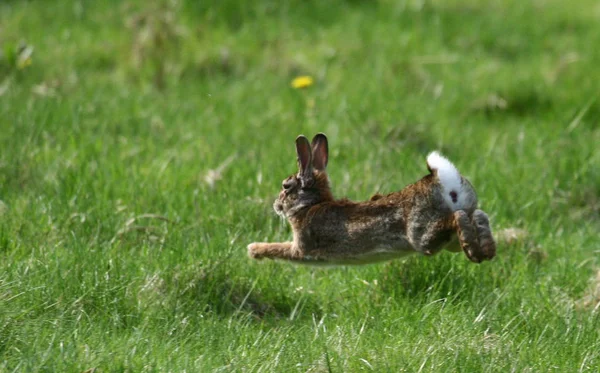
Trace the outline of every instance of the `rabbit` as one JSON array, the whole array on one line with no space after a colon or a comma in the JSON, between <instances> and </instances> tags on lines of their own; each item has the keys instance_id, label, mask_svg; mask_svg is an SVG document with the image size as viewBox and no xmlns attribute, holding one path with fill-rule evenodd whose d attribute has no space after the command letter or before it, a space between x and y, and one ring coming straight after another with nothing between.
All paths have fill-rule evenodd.
<instances>
[{"instance_id":1,"label":"rabbit","mask_svg":"<svg viewBox=\"0 0 600 373\"><path fill-rule=\"evenodd\" d=\"M456 252L464 251L469 260L476 263L495 257L496 247L486 212L477 208L477 196L470 182L464 178L450 161L435 151L427 156L428 175L398 192L387 194L376 194L367 201L355 202L345 199L335 199L332 194L326 169L328 161L328 139L322 132L313 137L312 145L303 134L296 138L296 148L299 172L288 177L282 182L282 189L273 205L275 212L289 222L293 231L292 242L272 243L256 242L247 246L249 257L259 260L265 258L286 260L302 264L317 265L354 265L378 262L403 257L412 253L419 253L429 256L437 253L443 249ZM453 237L458 237L458 244L448 245Z\"/></svg>"}]
</instances>

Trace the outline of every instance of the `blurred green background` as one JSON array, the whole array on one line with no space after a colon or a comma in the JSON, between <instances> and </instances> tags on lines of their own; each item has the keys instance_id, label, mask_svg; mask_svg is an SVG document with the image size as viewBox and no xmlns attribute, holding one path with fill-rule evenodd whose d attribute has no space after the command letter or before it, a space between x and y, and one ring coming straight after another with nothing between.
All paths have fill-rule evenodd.
<instances>
[{"instance_id":1,"label":"blurred green background","mask_svg":"<svg viewBox=\"0 0 600 373\"><path fill-rule=\"evenodd\" d=\"M600 75L600 6L597 1L321 1L1 1L0 6L0 371L297 371L301 372L406 371L597 371L600 364L600 166ZM292 232L270 208L283 178L295 170L294 138L323 131L330 137L330 175L335 196L366 200L372 193L396 191L426 174L425 155L436 148L448 156L474 185L499 241L496 260L475 266L462 255L448 253L360 267L310 268L275 262L253 262L246 257L246 245L252 241L289 240ZM290 85L299 76L312 76L313 84L302 89Z\"/></svg>"}]
</instances>

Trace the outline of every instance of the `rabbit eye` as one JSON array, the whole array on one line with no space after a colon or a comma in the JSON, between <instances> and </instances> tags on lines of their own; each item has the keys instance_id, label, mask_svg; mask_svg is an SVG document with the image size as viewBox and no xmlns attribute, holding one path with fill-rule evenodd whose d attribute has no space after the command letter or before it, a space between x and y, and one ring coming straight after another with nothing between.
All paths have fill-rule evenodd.
<instances>
[{"instance_id":1,"label":"rabbit eye","mask_svg":"<svg viewBox=\"0 0 600 373\"><path fill-rule=\"evenodd\" d=\"M288 190L292 188L294 184L293 180L291 179L286 179L282 184L282 186L284 190Z\"/></svg>"}]
</instances>

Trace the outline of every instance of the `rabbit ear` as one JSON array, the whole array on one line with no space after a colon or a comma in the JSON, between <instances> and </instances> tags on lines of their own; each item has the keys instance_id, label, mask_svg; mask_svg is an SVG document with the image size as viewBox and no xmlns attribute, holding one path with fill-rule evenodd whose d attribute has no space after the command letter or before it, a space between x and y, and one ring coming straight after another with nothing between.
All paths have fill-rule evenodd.
<instances>
[{"instance_id":1,"label":"rabbit ear","mask_svg":"<svg viewBox=\"0 0 600 373\"><path fill-rule=\"evenodd\" d=\"M312 153L311 146L308 140L305 136L301 135L296 138L296 148L301 181L303 185L308 184L308 181L312 179L313 166L312 165Z\"/></svg>"},{"instance_id":2,"label":"rabbit ear","mask_svg":"<svg viewBox=\"0 0 600 373\"><path fill-rule=\"evenodd\" d=\"M312 141L312 152L313 160L312 162L315 169L320 170L325 170L327 166L328 160L328 140L324 133L319 133L315 135Z\"/></svg>"}]
</instances>

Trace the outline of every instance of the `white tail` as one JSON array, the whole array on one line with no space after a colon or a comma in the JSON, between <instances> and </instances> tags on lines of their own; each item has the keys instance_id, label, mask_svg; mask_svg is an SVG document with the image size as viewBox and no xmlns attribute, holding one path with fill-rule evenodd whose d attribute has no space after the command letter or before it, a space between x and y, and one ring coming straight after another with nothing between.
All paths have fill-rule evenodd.
<instances>
[{"instance_id":1,"label":"white tail","mask_svg":"<svg viewBox=\"0 0 600 373\"><path fill-rule=\"evenodd\" d=\"M468 207L470 197L469 190L465 188L462 180L462 176L452 162L437 152L433 151L427 157L427 163L430 169L437 177L442 187L443 198L447 203L450 208L454 211L460 210Z\"/></svg>"}]
</instances>

